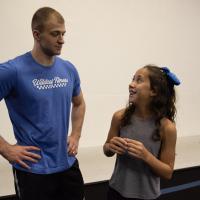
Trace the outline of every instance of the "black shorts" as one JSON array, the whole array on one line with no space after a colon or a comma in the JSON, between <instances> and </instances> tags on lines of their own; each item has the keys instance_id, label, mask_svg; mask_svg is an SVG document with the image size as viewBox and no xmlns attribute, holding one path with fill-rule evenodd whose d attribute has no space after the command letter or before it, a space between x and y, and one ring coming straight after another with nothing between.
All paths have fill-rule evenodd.
<instances>
[{"instance_id":1,"label":"black shorts","mask_svg":"<svg viewBox=\"0 0 200 200\"><path fill-rule=\"evenodd\" d=\"M37 174L26 172L13 168L14 177L15 183L15 188L17 196L19 200L65 200L63 199L70 200L83 200L84 196L84 184L82 175L80 170L79 167L78 161L76 160L72 167L67 170L58 173L48 174Z\"/></svg>"}]
</instances>

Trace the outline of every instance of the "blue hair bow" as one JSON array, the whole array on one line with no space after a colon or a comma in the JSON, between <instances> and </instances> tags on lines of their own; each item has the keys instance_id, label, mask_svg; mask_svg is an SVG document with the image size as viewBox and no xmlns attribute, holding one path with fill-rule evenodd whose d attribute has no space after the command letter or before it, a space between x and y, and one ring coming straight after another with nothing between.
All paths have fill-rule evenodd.
<instances>
[{"instance_id":1,"label":"blue hair bow","mask_svg":"<svg viewBox=\"0 0 200 200\"><path fill-rule=\"evenodd\" d=\"M162 69L165 74L166 74L170 81L173 85L179 85L181 83L179 79L178 79L174 73L170 72L170 70L166 67L164 67L160 68Z\"/></svg>"}]
</instances>

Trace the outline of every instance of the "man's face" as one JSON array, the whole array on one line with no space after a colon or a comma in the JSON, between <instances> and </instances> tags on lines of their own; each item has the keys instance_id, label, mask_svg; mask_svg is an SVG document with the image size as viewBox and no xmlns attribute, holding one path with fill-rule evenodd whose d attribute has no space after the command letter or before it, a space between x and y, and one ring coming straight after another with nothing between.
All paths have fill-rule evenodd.
<instances>
[{"instance_id":1,"label":"man's face","mask_svg":"<svg viewBox=\"0 0 200 200\"><path fill-rule=\"evenodd\" d=\"M64 43L64 36L65 32L66 32L64 23L60 23L56 17L55 16L51 16L47 22L45 23L43 31L41 32L40 33L39 41L40 47L44 54L45 54L48 56L60 55L61 53L62 46Z\"/></svg>"}]
</instances>

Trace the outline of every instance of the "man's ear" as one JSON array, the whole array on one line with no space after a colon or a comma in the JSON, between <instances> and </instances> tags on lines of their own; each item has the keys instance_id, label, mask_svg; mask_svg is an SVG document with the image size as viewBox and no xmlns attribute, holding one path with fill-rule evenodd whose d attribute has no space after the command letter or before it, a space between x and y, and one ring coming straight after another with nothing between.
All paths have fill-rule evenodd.
<instances>
[{"instance_id":1,"label":"man's ear","mask_svg":"<svg viewBox=\"0 0 200 200\"><path fill-rule=\"evenodd\" d=\"M34 29L33 32L33 36L35 40L39 41L40 39L40 32L38 30Z\"/></svg>"}]
</instances>

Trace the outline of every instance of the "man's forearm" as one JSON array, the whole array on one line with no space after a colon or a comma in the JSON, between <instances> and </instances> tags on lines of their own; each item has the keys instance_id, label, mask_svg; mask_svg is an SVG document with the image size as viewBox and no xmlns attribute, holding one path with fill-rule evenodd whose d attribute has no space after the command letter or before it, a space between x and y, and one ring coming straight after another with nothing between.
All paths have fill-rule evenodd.
<instances>
[{"instance_id":1,"label":"man's forearm","mask_svg":"<svg viewBox=\"0 0 200 200\"><path fill-rule=\"evenodd\" d=\"M81 104L77 106L73 105L72 110L72 135L78 138L80 138L81 134L81 132L83 124L85 113L85 102L82 102Z\"/></svg>"}]
</instances>

